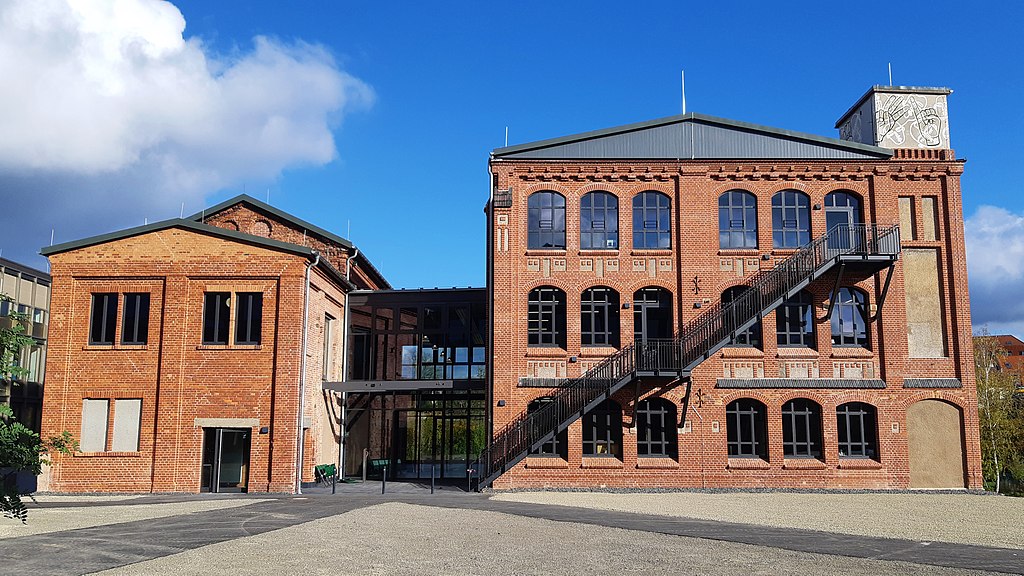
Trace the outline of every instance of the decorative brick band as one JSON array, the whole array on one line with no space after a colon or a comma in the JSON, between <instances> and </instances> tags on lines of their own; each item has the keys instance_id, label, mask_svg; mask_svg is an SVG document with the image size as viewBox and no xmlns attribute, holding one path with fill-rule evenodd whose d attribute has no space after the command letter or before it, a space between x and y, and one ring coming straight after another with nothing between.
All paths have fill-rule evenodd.
<instances>
[{"instance_id":1,"label":"decorative brick band","mask_svg":"<svg viewBox=\"0 0 1024 576\"><path fill-rule=\"evenodd\" d=\"M717 379L716 388L735 389L751 388L770 389L803 388L830 389L886 389L885 381L878 379L841 379L831 378L809 379L781 378L731 379Z\"/></svg>"},{"instance_id":2,"label":"decorative brick band","mask_svg":"<svg viewBox=\"0 0 1024 576\"><path fill-rule=\"evenodd\" d=\"M903 388L962 388L962 384L957 378L905 378Z\"/></svg>"}]
</instances>

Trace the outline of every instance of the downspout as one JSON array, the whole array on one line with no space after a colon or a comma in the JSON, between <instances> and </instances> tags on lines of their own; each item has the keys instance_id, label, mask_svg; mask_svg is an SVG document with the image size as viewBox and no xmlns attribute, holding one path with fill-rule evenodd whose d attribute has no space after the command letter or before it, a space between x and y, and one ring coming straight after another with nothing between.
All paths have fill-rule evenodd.
<instances>
[{"instance_id":1,"label":"downspout","mask_svg":"<svg viewBox=\"0 0 1024 576\"><path fill-rule=\"evenodd\" d=\"M301 475L303 467L304 453L304 434L303 430L304 410L304 398L306 386L306 356L308 341L309 290L310 286L310 275L311 269L319 264L320 258L319 252L314 252L315 260L307 264L305 271L303 318L302 323L302 339L300 361L299 399L297 421L297 446L296 479L295 486L297 494L301 494Z\"/></svg>"},{"instance_id":2,"label":"downspout","mask_svg":"<svg viewBox=\"0 0 1024 576\"><path fill-rule=\"evenodd\" d=\"M347 419L347 392L343 390L339 429L339 446L337 472L339 478L344 479L344 466L346 451L347 435L346 431ZM347 382L348 358L348 338L349 329L348 325L349 309L349 295L351 288L344 295L344 308L342 312L342 326L343 330L341 351L342 355L342 367L341 382ZM359 255L359 251L357 247L354 252L346 261L345 279L350 282L351 261Z\"/></svg>"}]
</instances>

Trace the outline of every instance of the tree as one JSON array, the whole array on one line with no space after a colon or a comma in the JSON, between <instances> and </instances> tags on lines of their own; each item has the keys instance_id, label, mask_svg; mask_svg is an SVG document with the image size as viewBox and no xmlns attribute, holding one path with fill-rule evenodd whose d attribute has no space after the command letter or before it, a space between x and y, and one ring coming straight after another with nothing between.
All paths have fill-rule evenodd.
<instances>
[{"instance_id":1,"label":"tree","mask_svg":"<svg viewBox=\"0 0 1024 576\"><path fill-rule=\"evenodd\" d=\"M1001 491L1003 474L1009 472L1016 478L1024 478L1024 406L1017 392L1016 377L1002 368L1007 354L996 338L984 333L974 338L975 363L979 408L979 418L984 478L986 485L993 487L996 492Z\"/></svg>"},{"instance_id":2,"label":"tree","mask_svg":"<svg viewBox=\"0 0 1024 576\"><path fill-rule=\"evenodd\" d=\"M21 350L35 341L29 336L25 334L27 318L25 314L17 313L12 305L11 311L7 316L0 318L0 380L5 380L13 383L16 378L23 376L28 372L20 364ZM11 305L12 300L7 296L0 294L0 303L5 302Z\"/></svg>"}]
</instances>

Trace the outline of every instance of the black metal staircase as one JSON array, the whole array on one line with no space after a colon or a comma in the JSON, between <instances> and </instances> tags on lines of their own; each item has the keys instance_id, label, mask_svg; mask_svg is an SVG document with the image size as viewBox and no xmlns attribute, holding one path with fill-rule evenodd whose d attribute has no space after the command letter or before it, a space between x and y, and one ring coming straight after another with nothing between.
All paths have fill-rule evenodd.
<instances>
[{"instance_id":1,"label":"black metal staircase","mask_svg":"<svg viewBox=\"0 0 1024 576\"><path fill-rule=\"evenodd\" d=\"M579 377L567 380L555 389L552 400L533 412L521 414L497 433L472 468L480 487L488 486L498 477L597 405L637 378L644 376L672 376L684 378L697 366L799 291L836 267L842 271L875 273L893 264L900 253L899 226L859 225L837 225L769 270L761 270L746 280L748 289L727 305L716 304L682 327L675 339L634 343L611 355Z\"/></svg>"}]
</instances>

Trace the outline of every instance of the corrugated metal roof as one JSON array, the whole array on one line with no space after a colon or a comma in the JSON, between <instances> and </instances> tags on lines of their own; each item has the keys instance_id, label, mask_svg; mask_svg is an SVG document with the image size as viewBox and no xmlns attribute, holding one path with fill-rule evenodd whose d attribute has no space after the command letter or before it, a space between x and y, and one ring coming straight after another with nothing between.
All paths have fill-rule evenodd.
<instances>
[{"instance_id":1,"label":"corrugated metal roof","mask_svg":"<svg viewBox=\"0 0 1024 576\"><path fill-rule=\"evenodd\" d=\"M873 160L890 158L892 150L842 140L697 114L689 113L655 120L497 149L492 152L492 159L559 159L858 159Z\"/></svg>"}]
</instances>

